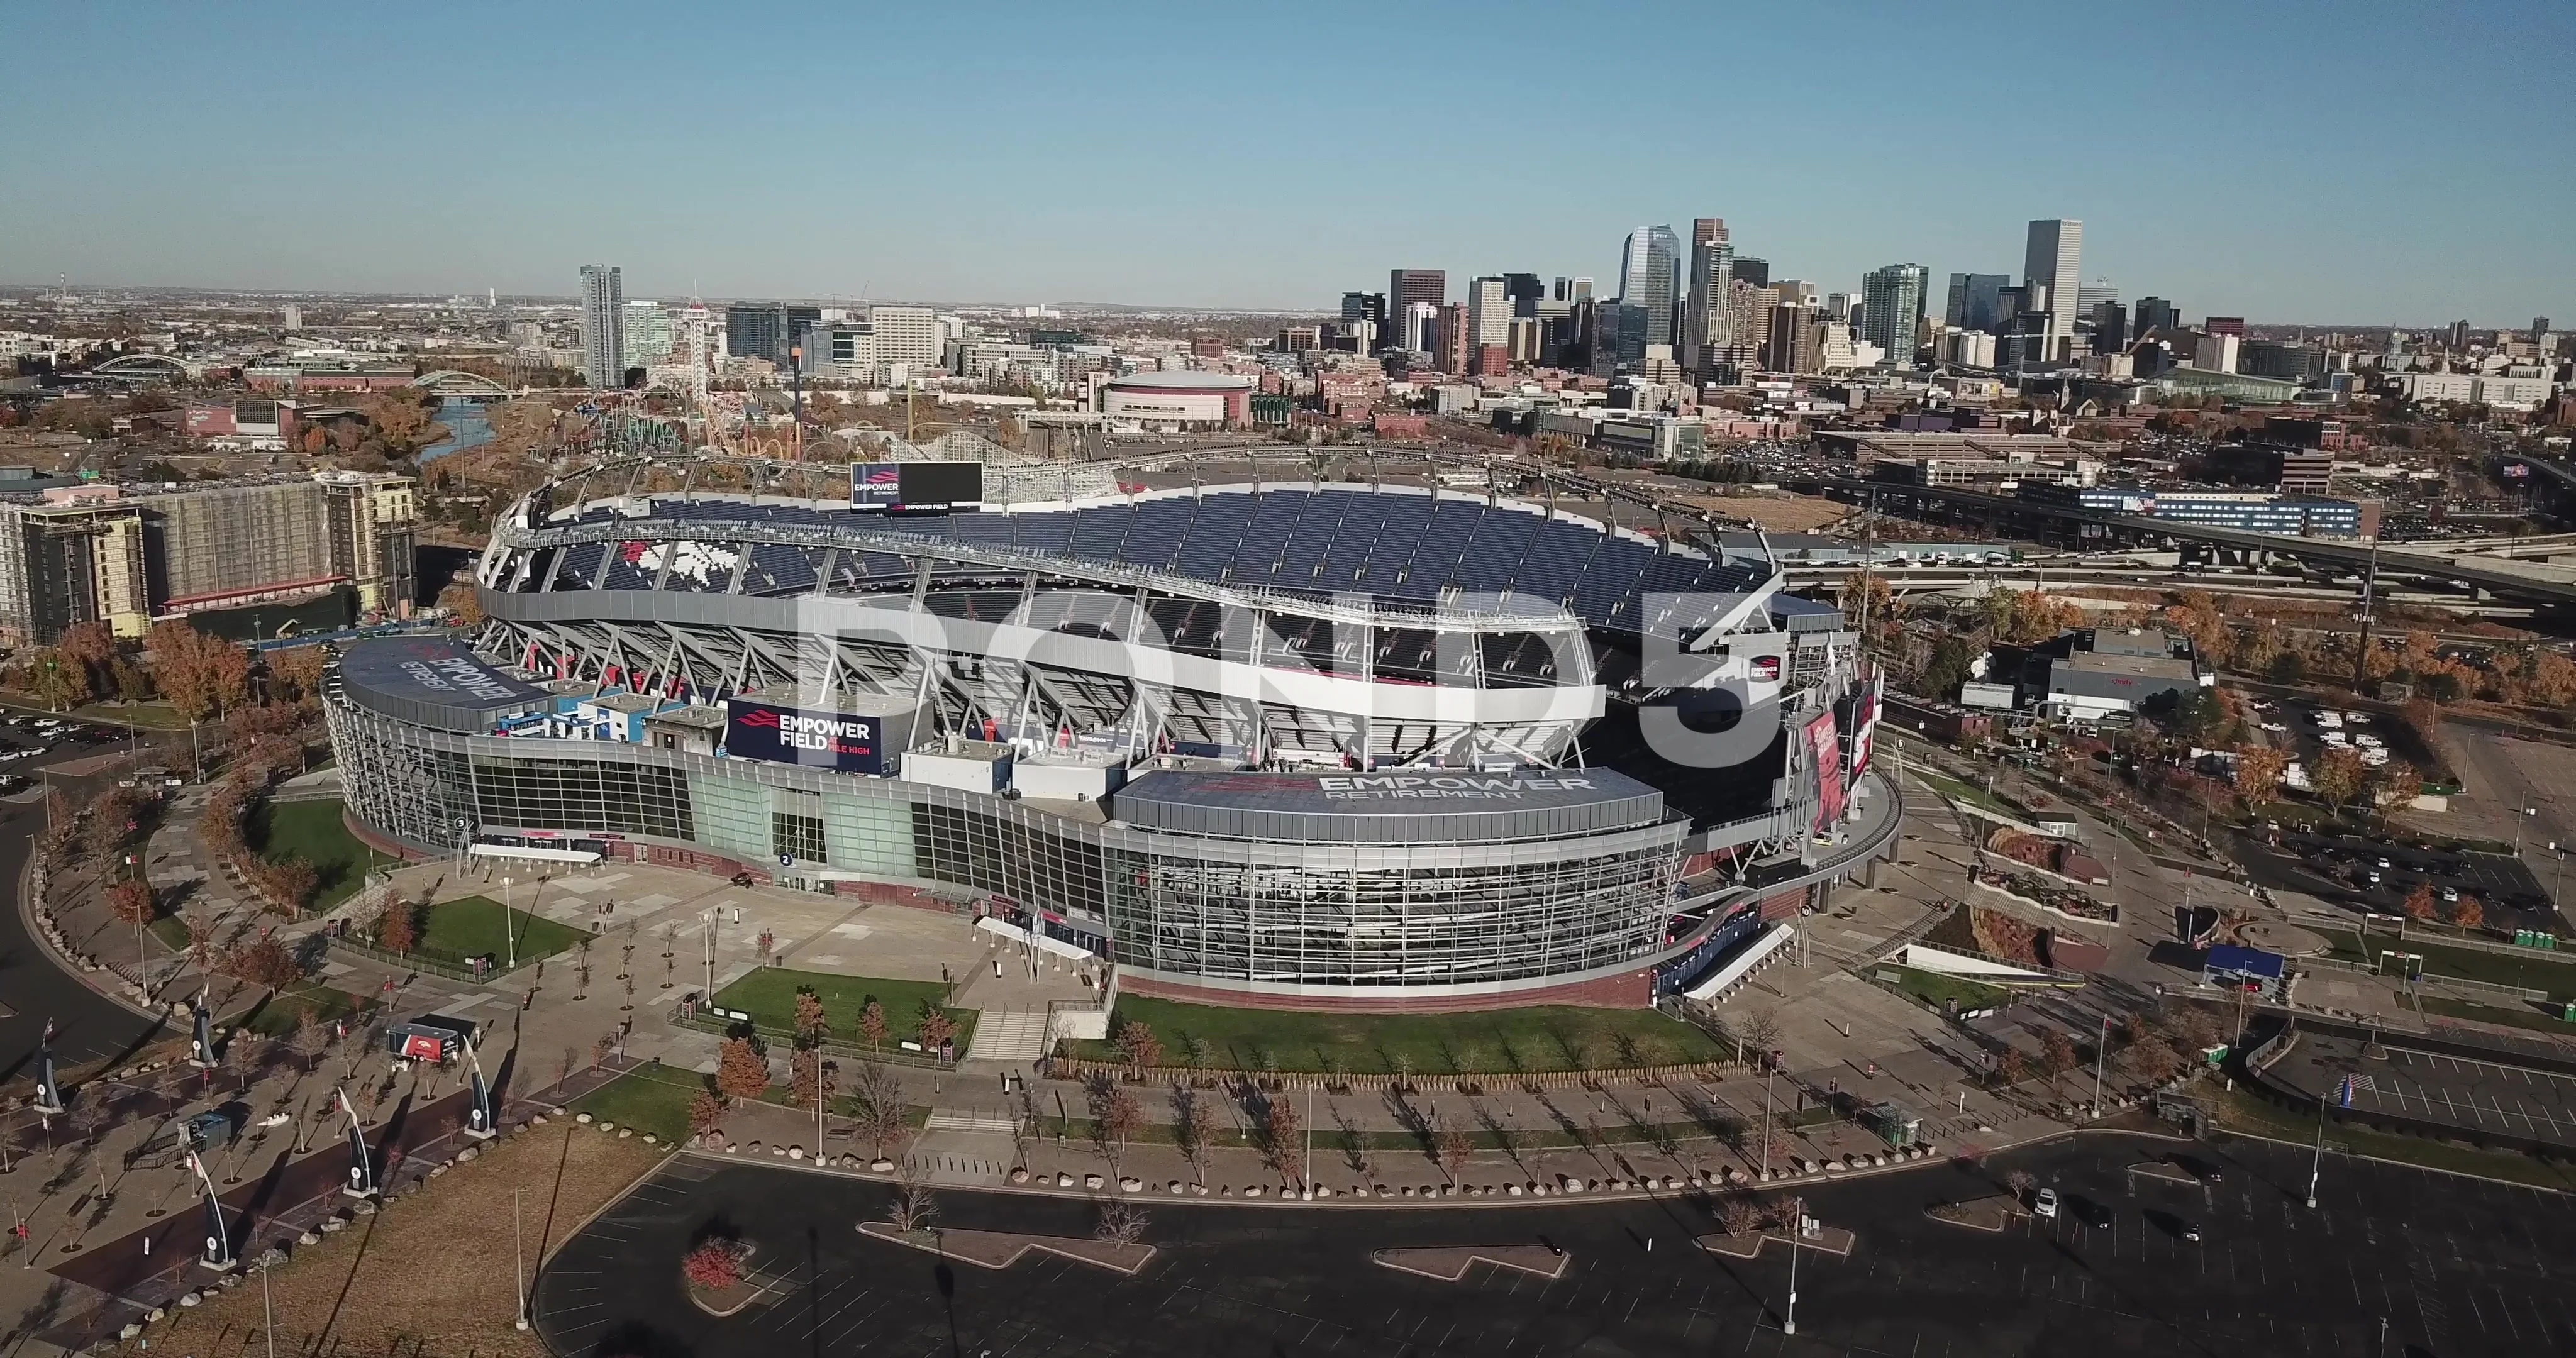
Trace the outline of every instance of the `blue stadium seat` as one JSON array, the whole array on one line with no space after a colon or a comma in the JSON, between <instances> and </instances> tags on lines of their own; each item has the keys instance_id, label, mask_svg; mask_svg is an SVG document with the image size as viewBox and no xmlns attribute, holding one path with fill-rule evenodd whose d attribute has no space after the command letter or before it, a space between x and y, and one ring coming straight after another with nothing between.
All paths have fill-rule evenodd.
<instances>
[{"instance_id":1,"label":"blue stadium seat","mask_svg":"<svg viewBox=\"0 0 2576 1358\"><path fill-rule=\"evenodd\" d=\"M1563 603L1589 568L1592 556L1604 544L1600 531L1560 520L1551 520L1541 526L1512 581L1511 590L1544 601Z\"/></svg>"},{"instance_id":2,"label":"blue stadium seat","mask_svg":"<svg viewBox=\"0 0 2576 1358\"><path fill-rule=\"evenodd\" d=\"M1232 493L1201 496L1191 527L1179 546L1172 565L1175 570L1198 579L1218 583L1243 544L1251 520L1253 496Z\"/></svg>"},{"instance_id":3,"label":"blue stadium seat","mask_svg":"<svg viewBox=\"0 0 2576 1358\"><path fill-rule=\"evenodd\" d=\"M1070 547L1071 554L1082 559L1105 562L1115 561L1126 536L1134 512L1131 506L1121 503L1078 510Z\"/></svg>"},{"instance_id":4,"label":"blue stadium seat","mask_svg":"<svg viewBox=\"0 0 2576 1358\"><path fill-rule=\"evenodd\" d=\"M1484 514L1468 540L1448 583L1462 590L1497 593L1508 588L1542 522L1536 514L1516 509L1490 509ZM1418 581L1423 572L1418 568L1413 574Z\"/></svg>"},{"instance_id":5,"label":"blue stadium seat","mask_svg":"<svg viewBox=\"0 0 2576 1358\"><path fill-rule=\"evenodd\" d=\"M1267 584L1273 579L1273 566L1288 541L1298 532L1305 510L1315 498L1305 490L1273 490L1260 494L1241 543L1235 554L1228 577L1230 583Z\"/></svg>"}]
</instances>

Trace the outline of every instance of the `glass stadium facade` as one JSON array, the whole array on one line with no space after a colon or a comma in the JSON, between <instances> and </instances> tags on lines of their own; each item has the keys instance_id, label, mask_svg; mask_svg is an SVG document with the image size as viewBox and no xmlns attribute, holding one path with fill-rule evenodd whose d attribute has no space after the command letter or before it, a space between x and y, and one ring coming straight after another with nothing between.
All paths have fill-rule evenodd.
<instances>
[{"instance_id":1,"label":"glass stadium facade","mask_svg":"<svg viewBox=\"0 0 2576 1358\"><path fill-rule=\"evenodd\" d=\"M1364 825L1338 839L1303 842L1155 830L1003 797L811 768L608 743L438 732L364 707L342 688L326 706L352 813L367 826L420 850L451 849L466 839L557 844L576 851L828 881L861 879L930 888L962 901L979 897L1018 922L1116 959L1128 976L1250 995L1395 989L1465 994L1560 986L1634 968L1665 945L1666 910L1687 826L1641 786L1628 789L1621 823L1554 834L1546 823L1516 825L1517 835L1383 843ZM1318 776L1276 775L1292 785Z\"/></svg>"}]
</instances>

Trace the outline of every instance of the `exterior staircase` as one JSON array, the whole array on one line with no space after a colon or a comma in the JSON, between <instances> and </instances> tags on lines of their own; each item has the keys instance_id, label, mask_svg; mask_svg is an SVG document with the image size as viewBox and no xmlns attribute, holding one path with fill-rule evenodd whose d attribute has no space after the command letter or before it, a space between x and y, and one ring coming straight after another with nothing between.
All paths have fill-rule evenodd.
<instances>
[{"instance_id":1,"label":"exterior staircase","mask_svg":"<svg viewBox=\"0 0 2576 1358\"><path fill-rule=\"evenodd\" d=\"M1025 1066L1044 1058L1047 1045L1048 1016L1041 1012L986 1009L979 1015L965 1058L971 1061L993 1061Z\"/></svg>"}]
</instances>

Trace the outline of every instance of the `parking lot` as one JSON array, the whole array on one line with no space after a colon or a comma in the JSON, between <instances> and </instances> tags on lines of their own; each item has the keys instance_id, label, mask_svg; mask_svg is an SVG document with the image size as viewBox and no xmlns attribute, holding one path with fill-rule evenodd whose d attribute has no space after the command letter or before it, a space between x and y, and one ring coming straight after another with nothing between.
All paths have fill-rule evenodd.
<instances>
[{"instance_id":1,"label":"parking lot","mask_svg":"<svg viewBox=\"0 0 2576 1358\"><path fill-rule=\"evenodd\" d=\"M1785 1333L1790 1257L1774 1246L1745 1261L1692 1247L1714 1225L1708 1205L1685 1194L1585 1203L1375 1209L1146 1201L1154 1260L1128 1277L1037 1254L994 1272L859 1234L856 1223L883 1217L886 1184L762 1164L680 1157L566 1243L548 1264L533 1297L538 1327L554 1350L754 1358L766 1354L1277 1355L1911 1355L1920 1358L2055 1354L2514 1355L2576 1351L2576 1219L2556 1194L2326 1155L2316 1210L2308 1209L2309 1148L2230 1140L2184 1148L2201 1173L2140 1172L2178 1150L2172 1141L2093 1135L2048 1147L1805 1189L1808 1213L1858 1236L1849 1255L1800 1250L1795 1336ZM671 1287L636 1285L669 1274L695 1234L718 1221L755 1243L782 1281L777 1303L716 1321ZM1094 1210L1081 1200L962 1192L941 1192L941 1226L1089 1236ZM1554 1277L1483 1264L1449 1283L1372 1264L1382 1248L1537 1244L1563 1253ZM1927 1206L1994 1194L2016 1169L2058 1192L2066 1209L1990 1232L1928 1219Z\"/></svg>"},{"instance_id":2,"label":"parking lot","mask_svg":"<svg viewBox=\"0 0 2576 1358\"><path fill-rule=\"evenodd\" d=\"M2286 699L2279 702L2257 701L2254 716L2273 744L2287 747L2308 773L2313 773L2327 750L2339 747L2350 751L2374 768L2399 759L2421 770L2440 762L2423 747L2410 725L2384 714Z\"/></svg>"},{"instance_id":3,"label":"parking lot","mask_svg":"<svg viewBox=\"0 0 2576 1358\"><path fill-rule=\"evenodd\" d=\"M2576 1079L2540 1070L2409 1049L2393 1043L2383 1048L2384 1056L2366 1056L2359 1040L2304 1032L2292 1053L2266 1072L2266 1077L2312 1097L2322 1095L2339 1106L2342 1102L2341 1085L2347 1075L2355 1077L2349 1106L2358 1113L2386 1112L2484 1133L2534 1139L2576 1149Z\"/></svg>"},{"instance_id":4,"label":"parking lot","mask_svg":"<svg viewBox=\"0 0 2576 1358\"><path fill-rule=\"evenodd\" d=\"M2277 836L2276 862L2268 866L2248 863L2268 885L2290 887L2351 908L2386 914L2402 913L2404 899L2420 884L2431 884L2446 918L2451 906L2464 899L2478 900L2488 929L2563 928L2552 902L2549 886L2522 860L2506 854L2449 851L2391 838L2322 835L2283 829Z\"/></svg>"}]
</instances>

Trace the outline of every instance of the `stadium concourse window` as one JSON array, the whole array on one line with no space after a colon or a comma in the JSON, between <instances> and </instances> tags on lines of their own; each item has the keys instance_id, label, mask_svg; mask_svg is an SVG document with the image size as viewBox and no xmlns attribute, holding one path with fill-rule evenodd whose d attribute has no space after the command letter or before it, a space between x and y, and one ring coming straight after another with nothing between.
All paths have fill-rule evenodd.
<instances>
[{"instance_id":1,"label":"stadium concourse window","mask_svg":"<svg viewBox=\"0 0 2576 1358\"><path fill-rule=\"evenodd\" d=\"M1660 919L1634 905L1667 889L1665 855L1650 850L1547 861L1470 866L1392 865L1320 872L1315 865L1232 864L1157 855L1141 873L1152 884L1111 916L1121 958L1138 965L1223 979L1294 984L1438 985L1524 979L1611 965L1650 953L1660 945ZM1416 855L1397 849L1392 856L1411 861Z\"/></svg>"},{"instance_id":2,"label":"stadium concourse window","mask_svg":"<svg viewBox=\"0 0 2576 1358\"><path fill-rule=\"evenodd\" d=\"M774 851L779 855L803 861L824 861L827 856L823 821L818 818L781 811L772 813L772 838Z\"/></svg>"},{"instance_id":3,"label":"stadium concourse window","mask_svg":"<svg viewBox=\"0 0 2576 1358\"><path fill-rule=\"evenodd\" d=\"M684 778L671 769L591 760L522 760L484 757L471 762L478 820L489 826L602 829L621 833L687 839L695 835Z\"/></svg>"},{"instance_id":4,"label":"stadium concourse window","mask_svg":"<svg viewBox=\"0 0 2576 1358\"><path fill-rule=\"evenodd\" d=\"M912 820L921 875L959 885L1095 916L1104 913L1101 847L977 812L932 803L916 806Z\"/></svg>"}]
</instances>

